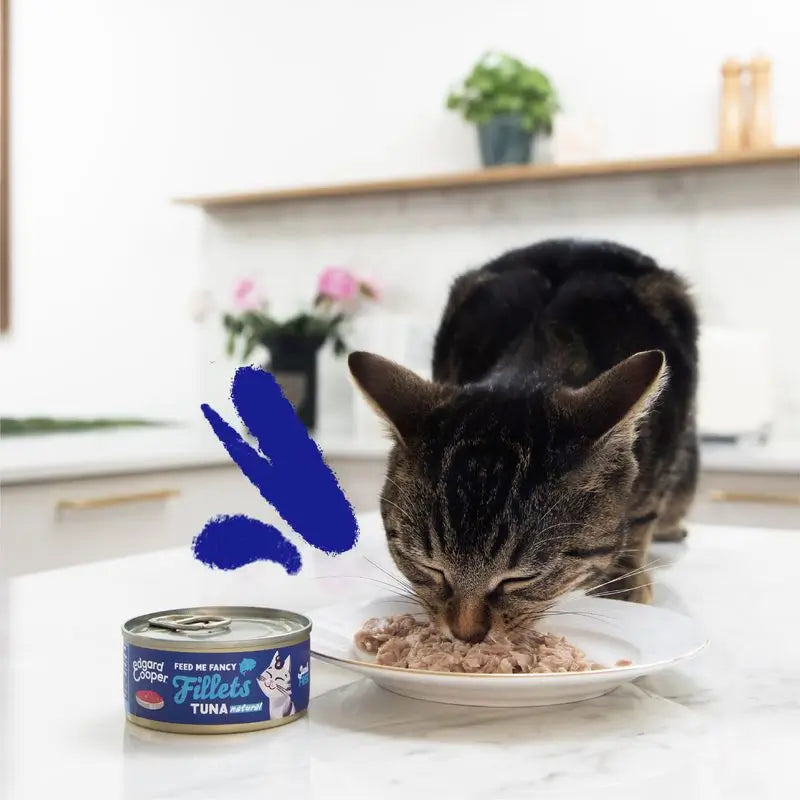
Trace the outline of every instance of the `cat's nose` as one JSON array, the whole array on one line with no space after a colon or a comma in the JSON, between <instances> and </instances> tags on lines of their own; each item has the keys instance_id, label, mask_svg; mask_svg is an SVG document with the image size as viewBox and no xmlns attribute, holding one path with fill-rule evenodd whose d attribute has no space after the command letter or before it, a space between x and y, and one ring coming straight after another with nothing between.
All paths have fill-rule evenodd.
<instances>
[{"instance_id":1,"label":"cat's nose","mask_svg":"<svg viewBox=\"0 0 800 800\"><path fill-rule=\"evenodd\" d=\"M454 598L448 605L445 615L445 620L451 632L459 639L468 643L473 644L483 641L491 628L491 613L489 607L483 599L474 600L467 598Z\"/></svg>"}]
</instances>

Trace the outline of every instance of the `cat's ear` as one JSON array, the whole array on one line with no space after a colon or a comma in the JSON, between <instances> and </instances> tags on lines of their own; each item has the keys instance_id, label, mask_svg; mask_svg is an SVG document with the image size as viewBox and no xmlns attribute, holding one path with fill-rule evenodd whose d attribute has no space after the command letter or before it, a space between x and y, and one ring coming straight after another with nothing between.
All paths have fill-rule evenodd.
<instances>
[{"instance_id":1,"label":"cat's ear","mask_svg":"<svg viewBox=\"0 0 800 800\"><path fill-rule=\"evenodd\" d=\"M269 668L271 670L275 669L278 657L278 652L276 651L273 655L272 659L270 663Z\"/></svg>"},{"instance_id":2,"label":"cat's ear","mask_svg":"<svg viewBox=\"0 0 800 800\"><path fill-rule=\"evenodd\" d=\"M284 670L288 672L291 672L291 654L289 654L286 658L283 665Z\"/></svg>"},{"instance_id":3,"label":"cat's ear","mask_svg":"<svg viewBox=\"0 0 800 800\"><path fill-rule=\"evenodd\" d=\"M376 413L385 420L400 443L407 444L419 430L424 419L437 403L447 395L448 388L425 380L410 370L380 356L366 352L352 352L348 358L348 365L354 381Z\"/></svg>"},{"instance_id":4,"label":"cat's ear","mask_svg":"<svg viewBox=\"0 0 800 800\"><path fill-rule=\"evenodd\" d=\"M666 382L667 368L663 351L653 350L635 354L606 371L585 386L576 389L564 388L557 392L555 399L560 412L572 430L583 438L596 441L615 431L634 436L637 421L646 413Z\"/></svg>"}]
</instances>

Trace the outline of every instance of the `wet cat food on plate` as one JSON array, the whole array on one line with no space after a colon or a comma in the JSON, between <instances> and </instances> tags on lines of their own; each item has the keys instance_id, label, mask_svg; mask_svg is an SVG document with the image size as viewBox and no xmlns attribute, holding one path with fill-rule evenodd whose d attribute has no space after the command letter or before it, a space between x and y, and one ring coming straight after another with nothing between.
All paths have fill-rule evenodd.
<instances>
[{"instance_id":1,"label":"wet cat food on plate","mask_svg":"<svg viewBox=\"0 0 800 800\"><path fill-rule=\"evenodd\" d=\"M462 641L449 639L432 622L421 620L410 614L368 619L354 637L356 647L375 656L376 663L385 666L440 672L499 674L530 673L556 673L579 672L601 669L604 667L588 659L583 652L559 636L545 633L529 632L513 640L504 635L491 634L482 642L472 645Z\"/></svg>"},{"instance_id":2,"label":"wet cat food on plate","mask_svg":"<svg viewBox=\"0 0 800 800\"><path fill-rule=\"evenodd\" d=\"M305 713L309 700L310 678L310 620L290 611L251 607L176 608L131 619L123 625L123 666L125 709L128 720L143 727L182 733L235 733L280 725L293 721Z\"/></svg>"}]
</instances>

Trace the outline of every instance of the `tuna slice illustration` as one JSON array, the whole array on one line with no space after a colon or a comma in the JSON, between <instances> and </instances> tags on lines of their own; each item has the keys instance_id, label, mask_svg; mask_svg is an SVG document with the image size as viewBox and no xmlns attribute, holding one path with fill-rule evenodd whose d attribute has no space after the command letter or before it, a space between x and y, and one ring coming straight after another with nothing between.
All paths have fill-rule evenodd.
<instances>
[{"instance_id":1,"label":"tuna slice illustration","mask_svg":"<svg viewBox=\"0 0 800 800\"><path fill-rule=\"evenodd\" d=\"M164 700L157 692L150 690L141 690L136 692L135 698L138 705L149 710L158 710L164 707Z\"/></svg>"}]
</instances>

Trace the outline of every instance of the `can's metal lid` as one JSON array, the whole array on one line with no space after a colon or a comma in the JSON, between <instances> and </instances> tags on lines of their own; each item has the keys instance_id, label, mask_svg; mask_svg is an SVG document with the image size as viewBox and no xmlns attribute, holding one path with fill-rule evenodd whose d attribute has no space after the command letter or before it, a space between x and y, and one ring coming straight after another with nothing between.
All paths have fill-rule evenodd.
<instances>
[{"instance_id":1,"label":"can's metal lid","mask_svg":"<svg viewBox=\"0 0 800 800\"><path fill-rule=\"evenodd\" d=\"M291 640L299 640L309 635L311 623L305 616L287 610L253 607L221 607L212 607L175 609L140 616L130 620L123 625L123 636L125 640L143 646L161 647L165 649L214 650L248 646L265 647L287 644Z\"/></svg>"}]
</instances>

